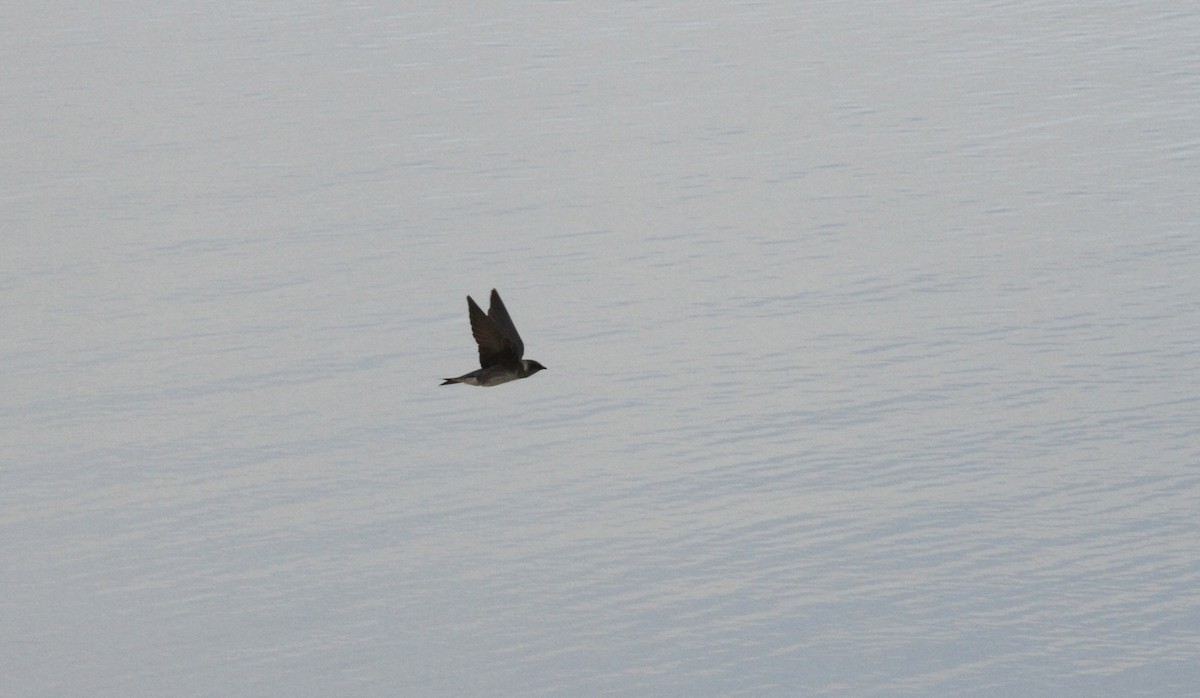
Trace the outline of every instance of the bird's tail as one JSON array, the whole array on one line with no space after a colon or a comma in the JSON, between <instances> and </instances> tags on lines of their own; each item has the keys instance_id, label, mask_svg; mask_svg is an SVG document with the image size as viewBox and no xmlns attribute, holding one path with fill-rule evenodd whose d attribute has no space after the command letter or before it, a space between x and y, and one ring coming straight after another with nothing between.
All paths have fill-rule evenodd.
<instances>
[{"instance_id":1,"label":"bird's tail","mask_svg":"<svg viewBox=\"0 0 1200 698\"><path fill-rule=\"evenodd\" d=\"M460 383L461 381L456 378L447 378L439 385L446 385Z\"/></svg>"}]
</instances>

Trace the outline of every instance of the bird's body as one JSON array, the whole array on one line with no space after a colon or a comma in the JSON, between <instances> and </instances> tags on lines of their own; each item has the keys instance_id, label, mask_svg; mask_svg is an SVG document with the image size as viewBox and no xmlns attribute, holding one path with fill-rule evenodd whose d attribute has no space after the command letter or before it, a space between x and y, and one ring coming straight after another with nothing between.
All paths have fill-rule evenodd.
<instances>
[{"instance_id":1,"label":"bird's body","mask_svg":"<svg viewBox=\"0 0 1200 698\"><path fill-rule=\"evenodd\" d=\"M455 378L446 378L441 385L460 383L483 387L488 387L527 377L546 368L536 361L523 359L523 343L497 291L492 289L489 310L486 315L470 296L467 297L470 321L473 335L478 345L481 368Z\"/></svg>"},{"instance_id":2,"label":"bird's body","mask_svg":"<svg viewBox=\"0 0 1200 698\"><path fill-rule=\"evenodd\" d=\"M490 387L514 380L524 378L536 372L545 368L536 362L522 359L519 366L514 367L506 366L493 366L476 370L462 376L444 379L443 385L459 383L483 387Z\"/></svg>"}]
</instances>

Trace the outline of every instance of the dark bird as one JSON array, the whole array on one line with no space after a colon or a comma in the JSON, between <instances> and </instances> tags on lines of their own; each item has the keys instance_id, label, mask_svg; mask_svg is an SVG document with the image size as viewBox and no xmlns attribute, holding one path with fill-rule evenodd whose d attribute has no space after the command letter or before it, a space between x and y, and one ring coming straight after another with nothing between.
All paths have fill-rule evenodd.
<instances>
[{"instance_id":1,"label":"dark bird","mask_svg":"<svg viewBox=\"0 0 1200 698\"><path fill-rule=\"evenodd\" d=\"M441 385L460 383L477 386L488 387L527 377L546 368L537 361L523 359L524 345L497 291L492 289L489 310L486 315L471 297L467 296L471 329L478 346L481 368L455 378L446 378Z\"/></svg>"}]
</instances>

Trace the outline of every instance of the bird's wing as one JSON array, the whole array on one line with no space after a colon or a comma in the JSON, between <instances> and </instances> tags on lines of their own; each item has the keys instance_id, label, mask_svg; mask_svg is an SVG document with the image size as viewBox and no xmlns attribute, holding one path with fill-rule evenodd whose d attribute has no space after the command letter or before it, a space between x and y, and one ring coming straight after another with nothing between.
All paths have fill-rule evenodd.
<instances>
[{"instance_id":1,"label":"bird's wing","mask_svg":"<svg viewBox=\"0 0 1200 698\"><path fill-rule=\"evenodd\" d=\"M488 316L500 330L505 338L511 343L516 359L520 359L523 355L524 348L523 343L507 310L497 291L493 289L491 293L489 311Z\"/></svg>"},{"instance_id":2,"label":"bird's wing","mask_svg":"<svg viewBox=\"0 0 1200 698\"><path fill-rule=\"evenodd\" d=\"M511 342L493 319L486 315L470 296L467 296L470 320L473 335L478 345L480 363L482 368L487 368L494 365L509 362L515 362L520 356L520 352L515 350Z\"/></svg>"}]
</instances>

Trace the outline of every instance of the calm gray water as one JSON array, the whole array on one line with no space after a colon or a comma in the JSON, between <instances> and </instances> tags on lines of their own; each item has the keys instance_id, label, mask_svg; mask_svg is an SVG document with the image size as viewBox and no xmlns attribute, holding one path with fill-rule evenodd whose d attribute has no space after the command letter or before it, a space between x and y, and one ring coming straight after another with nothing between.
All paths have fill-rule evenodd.
<instances>
[{"instance_id":1,"label":"calm gray water","mask_svg":"<svg viewBox=\"0 0 1200 698\"><path fill-rule=\"evenodd\" d=\"M999 696L1191 695L1200 679L1200 119L1200 13L1188 2L666 3L506 2L474 8L404 3L269 2L229 7L148 2L72 7L17 1L0 11L1 234L0 693L6 696L946 695ZM533 357L551 370L493 390L437 384L475 366L464 297L499 287Z\"/></svg>"}]
</instances>

